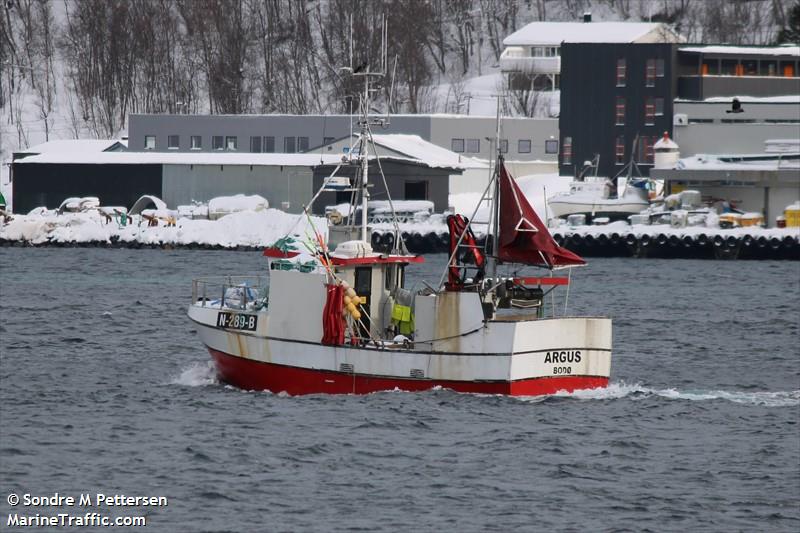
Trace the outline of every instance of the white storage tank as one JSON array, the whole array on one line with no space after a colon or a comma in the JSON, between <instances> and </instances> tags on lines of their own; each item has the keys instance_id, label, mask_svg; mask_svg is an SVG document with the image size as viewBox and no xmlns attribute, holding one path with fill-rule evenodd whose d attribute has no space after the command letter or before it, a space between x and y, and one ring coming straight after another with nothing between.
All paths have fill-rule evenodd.
<instances>
[{"instance_id":1,"label":"white storage tank","mask_svg":"<svg viewBox=\"0 0 800 533\"><path fill-rule=\"evenodd\" d=\"M680 158L679 147L674 141L670 139L668 132L664 132L662 139L656 142L654 146L654 169L670 169L674 168Z\"/></svg>"}]
</instances>

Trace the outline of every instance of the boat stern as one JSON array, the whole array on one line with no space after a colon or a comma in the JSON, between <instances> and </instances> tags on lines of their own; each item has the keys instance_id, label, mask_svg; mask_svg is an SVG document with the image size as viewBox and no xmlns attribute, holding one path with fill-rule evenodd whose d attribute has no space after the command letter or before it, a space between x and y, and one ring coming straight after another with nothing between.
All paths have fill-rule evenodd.
<instances>
[{"instance_id":1,"label":"boat stern","mask_svg":"<svg viewBox=\"0 0 800 533\"><path fill-rule=\"evenodd\" d=\"M511 394L519 395L540 394L550 394L562 391L571 392L576 390L606 387L610 378L612 345L612 322L610 318L592 317L564 317L517 322L514 337L514 347L511 365Z\"/></svg>"}]
</instances>

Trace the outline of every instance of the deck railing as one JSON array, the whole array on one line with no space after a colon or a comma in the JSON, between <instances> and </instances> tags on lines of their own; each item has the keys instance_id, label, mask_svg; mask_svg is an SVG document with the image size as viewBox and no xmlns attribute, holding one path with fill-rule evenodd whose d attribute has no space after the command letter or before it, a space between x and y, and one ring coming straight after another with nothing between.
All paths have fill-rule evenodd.
<instances>
[{"instance_id":1,"label":"deck railing","mask_svg":"<svg viewBox=\"0 0 800 533\"><path fill-rule=\"evenodd\" d=\"M268 291L267 275L254 275L230 276L214 276L194 279L192 283L192 305L205 306L238 310L258 310L266 307Z\"/></svg>"}]
</instances>

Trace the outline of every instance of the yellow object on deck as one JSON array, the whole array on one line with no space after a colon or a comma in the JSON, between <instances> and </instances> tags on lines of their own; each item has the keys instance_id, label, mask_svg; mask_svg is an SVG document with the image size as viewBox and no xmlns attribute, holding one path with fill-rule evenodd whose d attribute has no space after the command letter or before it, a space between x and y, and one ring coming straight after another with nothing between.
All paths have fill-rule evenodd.
<instances>
[{"instance_id":1,"label":"yellow object on deck","mask_svg":"<svg viewBox=\"0 0 800 533\"><path fill-rule=\"evenodd\" d=\"M403 335L409 335L413 333L415 328L414 325L414 317L411 308L408 306L404 306L399 304L395 304L392 309L392 324L398 327L399 333Z\"/></svg>"}]
</instances>

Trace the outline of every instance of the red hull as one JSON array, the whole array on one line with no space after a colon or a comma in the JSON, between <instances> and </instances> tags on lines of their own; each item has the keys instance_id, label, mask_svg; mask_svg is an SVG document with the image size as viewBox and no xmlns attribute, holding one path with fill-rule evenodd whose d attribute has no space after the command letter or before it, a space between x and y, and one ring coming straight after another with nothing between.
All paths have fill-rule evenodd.
<instances>
[{"instance_id":1,"label":"red hull","mask_svg":"<svg viewBox=\"0 0 800 533\"><path fill-rule=\"evenodd\" d=\"M253 361L209 348L219 376L222 381L246 390L269 390L276 393L283 392L293 395L324 393L331 394L362 394L389 390L420 391L440 387L460 392L528 396L552 394L561 391L571 392L575 390L601 388L608 385L608 378L595 376L561 376L512 381L489 381L481 382L394 378L346 374L338 372L306 369Z\"/></svg>"}]
</instances>

